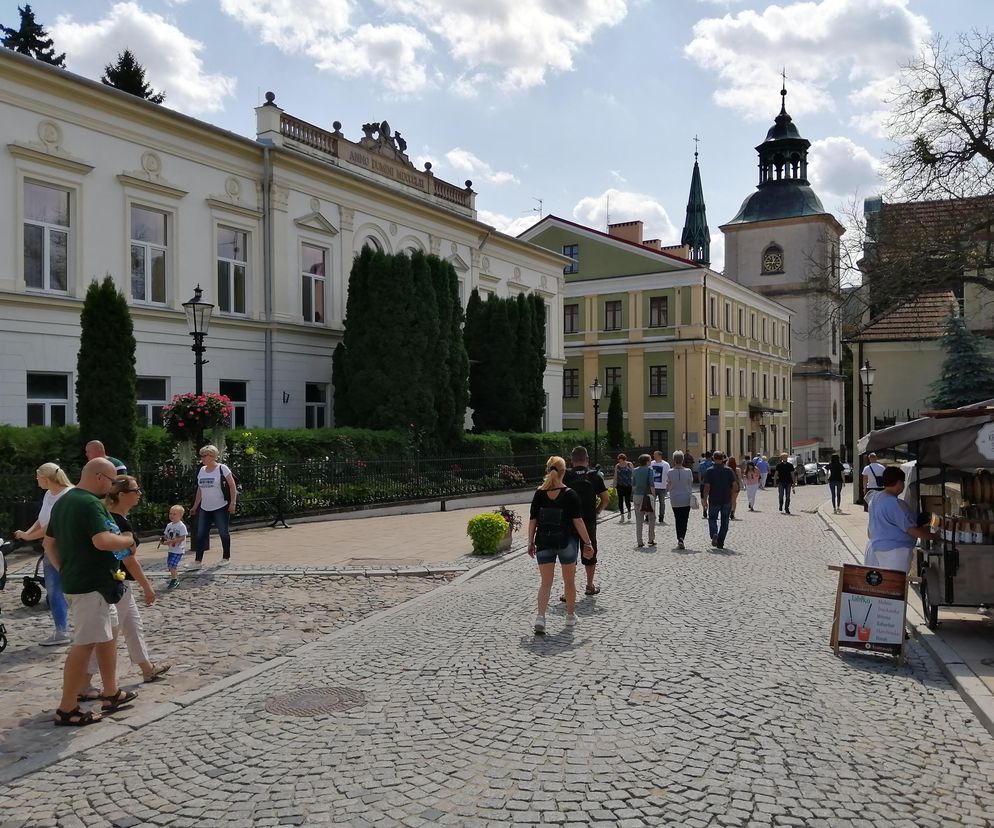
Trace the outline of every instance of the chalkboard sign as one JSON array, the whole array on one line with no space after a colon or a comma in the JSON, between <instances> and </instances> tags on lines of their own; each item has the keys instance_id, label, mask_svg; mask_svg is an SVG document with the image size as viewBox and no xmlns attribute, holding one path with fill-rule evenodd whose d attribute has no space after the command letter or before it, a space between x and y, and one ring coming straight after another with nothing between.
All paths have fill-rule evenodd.
<instances>
[{"instance_id":1,"label":"chalkboard sign","mask_svg":"<svg viewBox=\"0 0 994 828\"><path fill-rule=\"evenodd\" d=\"M840 647L894 654L903 662L904 633L909 576L899 571L847 564L829 568L840 572L831 643L837 655Z\"/></svg>"}]
</instances>

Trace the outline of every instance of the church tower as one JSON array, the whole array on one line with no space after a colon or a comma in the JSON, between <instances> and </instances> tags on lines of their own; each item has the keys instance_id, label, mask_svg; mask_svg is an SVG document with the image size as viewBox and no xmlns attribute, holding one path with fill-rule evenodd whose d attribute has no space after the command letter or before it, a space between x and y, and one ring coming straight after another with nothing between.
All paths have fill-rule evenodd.
<instances>
[{"instance_id":1,"label":"church tower","mask_svg":"<svg viewBox=\"0 0 994 828\"><path fill-rule=\"evenodd\" d=\"M837 293L839 278L839 246L844 227L826 210L808 182L809 141L803 138L786 109L787 92L784 84L780 111L762 143L755 148L759 158L759 179L756 190L746 198L736 216L720 228L725 236L725 275L791 309L792 386L790 395L794 446L816 446L821 459L840 449L843 412L843 379L840 368L841 352Z\"/></svg>"},{"instance_id":2,"label":"church tower","mask_svg":"<svg viewBox=\"0 0 994 828\"><path fill-rule=\"evenodd\" d=\"M680 243L689 249L689 257L694 263L706 267L710 266L710 237L706 215L706 211L698 159L698 153L695 149L694 158L695 158L685 221Z\"/></svg>"}]
</instances>

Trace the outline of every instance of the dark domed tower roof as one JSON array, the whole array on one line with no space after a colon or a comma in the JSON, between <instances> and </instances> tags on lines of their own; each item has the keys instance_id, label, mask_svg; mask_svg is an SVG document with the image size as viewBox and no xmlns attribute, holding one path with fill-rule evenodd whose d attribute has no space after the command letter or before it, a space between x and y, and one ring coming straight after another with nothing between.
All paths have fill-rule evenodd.
<instances>
[{"instance_id":1,"label":"dark domed tower roof","mask_svg":"<svg viewBox=\"0 0 994 828\"><path fill-rule=\"evenodd\" d=\"M740 224L802 216L825 214L824 207L810 186L807 176L808 152L811 143L802 137L786 109L786 88L781 88L782 105L773 125L768 131L766 138L756 149L759 156L760 179L756 192L746 198L737 214L728 224Z\"/></svg>"}]
</instances>

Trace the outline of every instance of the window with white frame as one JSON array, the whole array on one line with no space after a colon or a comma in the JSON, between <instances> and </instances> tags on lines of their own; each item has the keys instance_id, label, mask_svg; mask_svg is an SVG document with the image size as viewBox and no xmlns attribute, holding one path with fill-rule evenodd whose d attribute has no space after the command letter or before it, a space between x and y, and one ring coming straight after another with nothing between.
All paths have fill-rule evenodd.
<instances>
[{"instance_id":1,"label":"window with white frame","mask_svg":"<svg viewBox=\"0 0 994 828\"><path fill-rule=\"evenodd\" d=\"M327 424L327 385L318 383L305 383L305 427L310 429L317 428L324 428Z\"/></svg>"},{"instance_id":2,"label":"window with white frame","mask_svg":"<svg viewBox=\"0 0 994 828\"><path fill-rule=\"evenodd\" d=\"M773 399L778 400L781 398L777 392L780 390L780 378L775 373L773 376Z\"/></svg>"},{"instance_id":3,"label":"window with white frame","mask_svg":"<svg viewBox=\"0 0 994 828\"><path fill-rule=\"evenodd\" d=\"M68 293L69 277L69 254L71 226L71 198L68 190L54 186L25 180L24 187L23 263L25 285L29 289L61 293Z\"/></svg>"},{"instance_id":4,"label":"window with white frame","mask_svg":"<svg viewBox=\"0 0 994 828\"><path fill-rule=\"evenodd\" d=\"M738 334L744 336L745 334L745 312L743 308L738 308Z\"/></svg>"},{"instance_id":5,"label":"window with white frame","mask_svg":"<svg viewBox=\"0 0 994 828\"><path fill-rule=\"evenodd\" d=\"M130 219L131 227L130 238L131 286L132 299L137 302L160 304L165 304L167 289L168 218L165 213L138 205L132 205Z\"/></svg>"},{"instance_id":6,"label":"window with white frame","mask_svg":"<svg viewBox=\"0 0 994 828\"><path fill-rule=\"evenodd\" d=\"M248 233L237 229L219 225L217 231L217 305L220 312L245 315L248 271Z\"/></svg>"},{"instance_id":7,"label":"window with white frame","mask_svg":"<svg viewBox=\"0 0 994 828\"><path fill-rule=\"evenodd\" d=\"M233 406L232 419L232 428L244 428L247 424L247 382L236 380L219 380L219 393L229 398Z\"/></svg>"},{"instance_id":8,"label":"window with white frame","mask_svg":"<svg viewBox=\"0 0 994 828\"><path fill-rule=\"evenodd\" d=\"M730 367L725 367L725 384L726 388L725 393L728 398L734 396L733 381L733 369Z\"/></svg>"},{"instance_id":9,"label":"window with white frame","mask_svg":"<svg viewBox=\"0 0 994 828\"><path fill-rule=\"evenodd\" d=\"M26 378L26 426L61 426L70 422L69 392L69 375L52 373L27 373Z\"/></svg>"},{"instance_id":10,"label":"window with white frame","mask_svg":"<svg viewBox=\"0 0 994 828\"><path fill-rule=\"evenodd\" d=\"M650 297L649 314L649 327L668 327L668 297L664 296L658 296L656 297Z\"/></svg>"},{"instance_id":11,"label":"window with white frame","mask_svg":"<svg viewBox=\"0 0 994 828\"><path fill-rule=\"evenodd\" d=\"M756 340L756 317L755 313L750 313L750 338Z\"/></svg>"},{"instance_id":12,"label":"window with white frame","mask_svg":"<svg viewBox=\"0 0 994 828\"><path fill-rule=\"evenodd\" d=\"M710 365L710 396L718 396L720 391L719 387L718 372L718 365Z\"/></svg>"},{"instance_id":13,"label":"window with white frame","mask_svg":"<svg viewBox=\"0 0 994 828\"><path fill-rule=\"evenodd\" d=\"M731 304L726 302L724 305L724 326L726 331L732 332L732 309Z\"/></svg>"},{"instance_id":14,"label":"window with white frame","mask_svg":"<svg viewBox=\"0 0 994 828\"><path fill-rule=\"evenodd\" d=\"M758 389L757 384L757 372L752 370L751 375L751 398L757 398L758 394L757 393Z\"/></svg>"},{"instance_id":15,"label":"window with white frame","mask_svg":"<svg viewBox=\"0 0 994 828\"><path fill-rule=\"evenodd\" d=\"M768 341L767 325L767 321L765 317L763 317L761 322L762 336L762 342L767 343Z\"/></svg>"},{"instance_id":16,"label":"window with white frame","mask_svg":"<svg viewBox=\"0 0 994 828\"><path fill-rule=\"evenodd\" d=\"M740 397L746 397L745 374L745 370L740 369L738 373L738 391Z\"/></svg>"},{"instance_id":17,"label":"window with white frame","mask_svg":"<svg viewBox=\"0 0 994 828\"><path fill-rule=\"evenodd\" d=\"M301 260L302 264L302 315L305 322L322 323L326 321L325 302L326 268L328 256L327 249L308 244L302 244Z\"/></svg>"},{"instance_id":18,"label":"window with white frame","mask_svg":"<svg viewBox=\"0 0 994 828\"><path fill-rule=\"evenodd\" d=\"M708 324L712 327L717 327L717 302L716 298L712 296L713 297L709 297L709 305Z\"/></svg>"},{"instance_id":19,"label":"window with white frame","mask_svg":"<svg viewBox=\"0 0 994 828\"><path fill-rule=\"evenodd\" d=\"M563 256L569 257L572 261L563 268L563 274L574 274L579 272L579 244L570 244L568 245L563 245L562 250Z\"/></svg>"},{"instance_id":20,"label":"window with white frame","mask_svg":"<svg viewBox=\"0 0 994 828\"><path fill-rule=\"evenodd\" d=\"M579 306L576 302L564 305L564 334L569 334L578 333L580 328L579 311Z\"/></svg>"},{"instance_id":21,"label":"window with white frame","mask_svg":"<svg viewBox=\"0 0 994 828\"><path fill-rule=\"evenodd\" d=\"M565 368L563 374L563 398L579 398L579 368Z\"/></svg>"},{"instance_id":22,"label":"window with white frame","mask_svg":"<svg viewBox=\"0 0 994 828\"><path fill-rule=\"evenodd\" d=\"M167 399L167 379L154 377L136 377L136 415L139 423L148 426L162 426L162 411Z\"/></svg>"},{"instance_id":23,"label":"window with white frame","mask_svg":"<svg viewBox=\"0 0 994 828\"><path fill-rule=\"evenodd\" d=\"M763 399L766 400L769 398L768 391L768 374L764 373L762 376L762 381Z\"/></svg>"}]
</instances>

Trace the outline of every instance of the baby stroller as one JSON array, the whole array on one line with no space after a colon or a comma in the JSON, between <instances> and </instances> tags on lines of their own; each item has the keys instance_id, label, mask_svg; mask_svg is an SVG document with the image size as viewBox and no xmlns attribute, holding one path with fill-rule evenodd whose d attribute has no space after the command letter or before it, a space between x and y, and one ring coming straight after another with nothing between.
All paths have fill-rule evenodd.
<instances>
[{"instance_id":1,"label":"baby stroller","mask_svg":"<svg viewBox=\"0 0 994 828\"><path fill-rule=\"evenodd\" d=\"M7 577L7 569L6 556L9 544L0 537L0 592L5 588ZM4 624L0 620L0 653L6 648L8 642ZM3 609L0 609L1 614Z\"/></svg>"},{"instance_id":2,"label":"baby stroller","mask_svg":"<svg viewBox=\"0 0 994 828\"><path fill-rule=\"evenodd\" d=\"M5 556L18 549L24 549L33 551L38 555L32 575L24 576L22 583L21 600L24 605L30 607L37 605L42 598L45 581L43 570L44 553L41 541L18 541L10 538L3 546ZM19 502L14 504L14 525L22 528L31 526L37 519L40 507L40 502Z\"/></svg>"}]
</instances>

